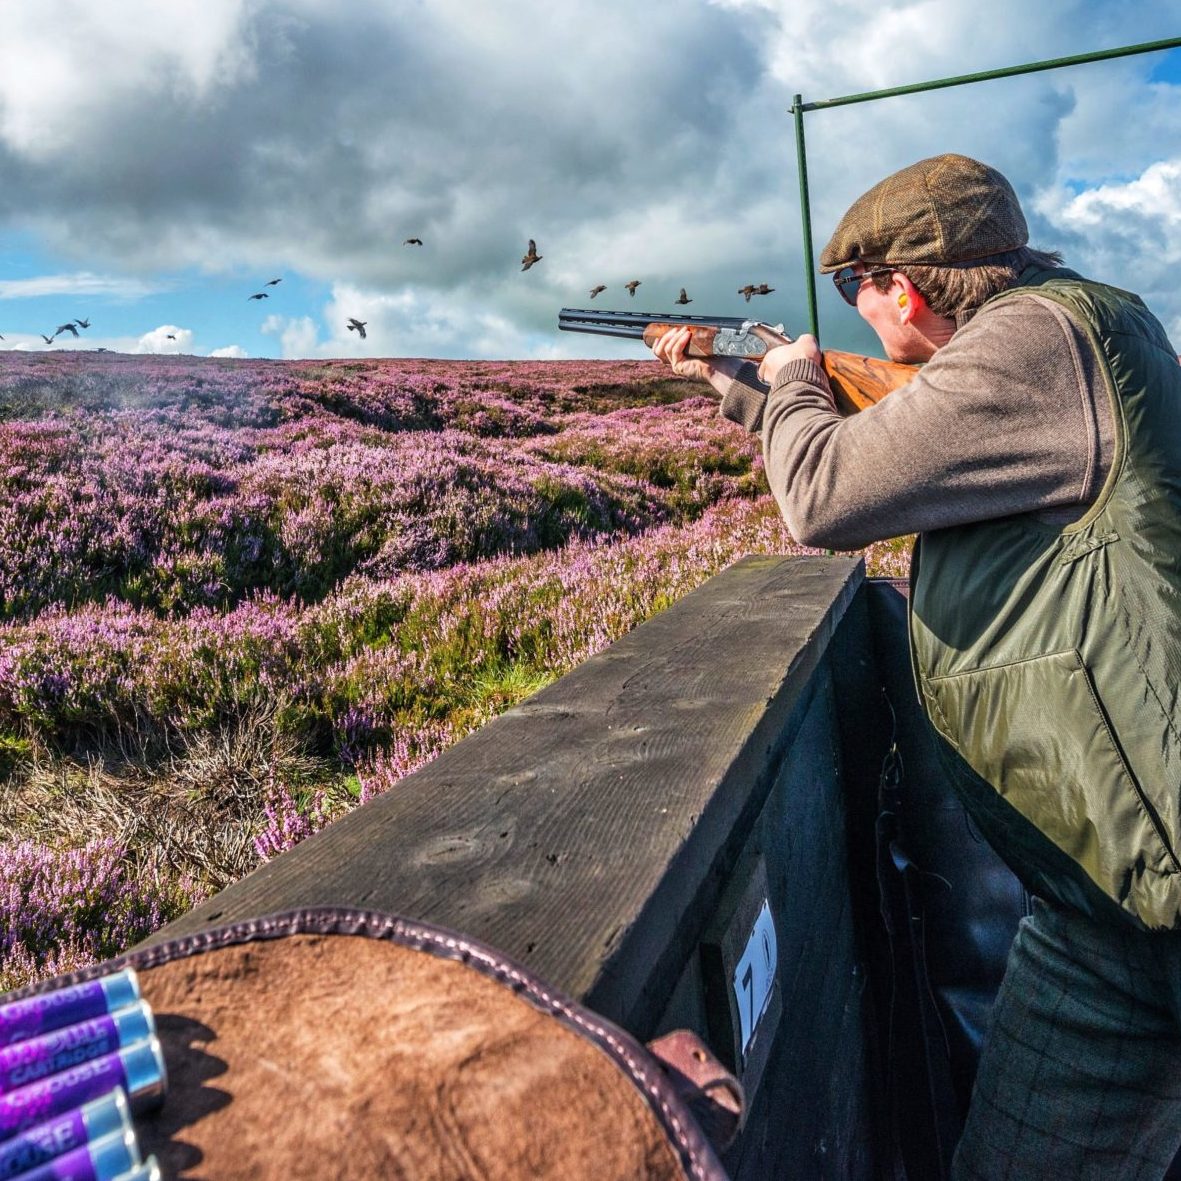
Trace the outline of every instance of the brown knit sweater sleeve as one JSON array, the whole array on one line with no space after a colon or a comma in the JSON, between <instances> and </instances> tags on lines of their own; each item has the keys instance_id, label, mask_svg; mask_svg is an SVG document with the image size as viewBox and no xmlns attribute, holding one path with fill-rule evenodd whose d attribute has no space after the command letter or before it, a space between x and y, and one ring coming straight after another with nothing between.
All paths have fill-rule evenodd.
<instances>
[{"instance_id":1,"label":"brown knit sweater sleeve","mask_svg":"<svg viewBox=\"0 0 1181 1181\"><path fill-rule=\"evenodd\" d=\"M791 533L801 544L851 550L881 539L1019 513L1076 516L1096 496L1110 467L1114 436L1111 403L1091 350L1080 330L1059 305L1029 293L983 308L904 386L873 407L846 418L838 414L822 370L808 362L790 364L767 396L761 427L768 480Z\"/></svg>"}]
</instances>

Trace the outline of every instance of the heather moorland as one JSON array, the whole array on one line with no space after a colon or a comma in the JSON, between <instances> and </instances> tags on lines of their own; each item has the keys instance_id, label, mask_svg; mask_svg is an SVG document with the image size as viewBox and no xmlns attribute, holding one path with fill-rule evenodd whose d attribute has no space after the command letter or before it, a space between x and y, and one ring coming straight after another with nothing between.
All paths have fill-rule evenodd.
<instances>
[{"instance_id":1,"label":"heather moorland","mask_svg":"<svg viewBox=\"0 0 1181 1181\"><path fill-rule=\"evenodd\" d=\"M72 352L0 354L0 977L1 990L116 953L212 892L398 781L485 721L562 674L746 553L797 552L767 492L757 440L721 419L701 386L668 376L653 362L271 361ZM899 541L867 550L870 573L901 573L904 545Z\"/></svg>"}]
</instances>

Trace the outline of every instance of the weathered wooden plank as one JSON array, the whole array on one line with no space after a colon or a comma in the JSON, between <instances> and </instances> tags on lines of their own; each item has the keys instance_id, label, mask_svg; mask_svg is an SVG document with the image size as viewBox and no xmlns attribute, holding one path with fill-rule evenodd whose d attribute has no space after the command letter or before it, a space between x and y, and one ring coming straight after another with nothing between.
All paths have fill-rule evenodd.
<instances>
[{"instance_id":1,"label":"weathered wooden plank","mask_svg":"<svg viewBox=\"0 0 1181 1181\"><path fill-rule=\"evenodd\" d=\"M500 717L388 792L226 890L154 936L152 942L240 918L308 905L351 905L388 911L457 928L500 947L558 986L642 1034L663 1008L670 987L696 939L740 831L762 808L815 669L864 575L855 558L755 558L738 563L545 690Z\"/></svg>"}]
</instances>

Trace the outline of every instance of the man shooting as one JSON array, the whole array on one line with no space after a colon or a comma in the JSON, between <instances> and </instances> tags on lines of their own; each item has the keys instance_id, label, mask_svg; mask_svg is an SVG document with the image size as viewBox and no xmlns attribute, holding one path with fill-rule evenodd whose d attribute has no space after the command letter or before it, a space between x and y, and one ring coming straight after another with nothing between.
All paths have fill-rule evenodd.
<instances>
[{"instance_id":1,"label":"man shooting","mask_svg":"<svg viewBox=\"0 0 1181 1181\"><path fill-rule=\"evenodd\" d=\"M996 169L951 153L918 162L886 178L853 203L820 256L844 298L874 328L890 360L922 364L913 380L857 415L839 415L812 336L769 349L758 367L731 358L687 359L685 328L665 332L652 349L675 373L707 379L722 396L721 413L761 435L768 479L790 531L800 543L845 550L917 532L911 572L911 647L919 694L950 779L976 825L1036 898L1032 914L1021 923L994 1008L953 1173L957 1177L1161 1177L1181 1144L1181 465L1181 367L1162 327L1137 296L1084 278L1061 265L1060 256L1029 249L1027 225L1013 188Z\"/></svg>"}]
</instances>

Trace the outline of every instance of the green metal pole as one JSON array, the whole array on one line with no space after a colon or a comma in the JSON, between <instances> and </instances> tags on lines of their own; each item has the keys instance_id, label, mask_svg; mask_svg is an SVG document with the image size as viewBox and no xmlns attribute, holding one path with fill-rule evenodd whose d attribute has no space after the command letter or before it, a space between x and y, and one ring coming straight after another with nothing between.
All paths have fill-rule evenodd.
<instances>
[{"instance_id":1,"label":"green metal pole","mask_svg":"<svg viewBox=\"0 0 1181 1181\"><path fill-rule=\"evenodd\" d=\"M804 112L983 81L1181 47L1181 38L1168 39L997 69L807 103L803 103L801 95L796 94L790 112L794 116L801 201L805 276L812 334L819 338L819 330L803 120Z\"/></svg>"},{"instance_id":2,"label":"green metal pole","mask_svg":"<svg viewBox=\"0 0 1181 1181\"><path fill-rule=\"evenodd\" d=\"M802 110L816 110L900 95L923 92L935 89L1053 69L1143 53L1181 47L1181 37L1090 53L934 80L871 92L867 92L804 104ZM796 105L801 100L796 95Z\"/></svg>"},{"instance_id":3,"label":"green metal pole","mask_svg":"<svg viewBox=\"0 0 1181 1181\"><path fill-rule=\"evenodd\" d=\"M801 95L796 94L791 110L794 115L800 192L800 204L802 221L805 280L809 313L810 331L819 341L819 327L816 286L814 270L813 247L803 117L804 108Z\"/></svg>"}]
</instances>

